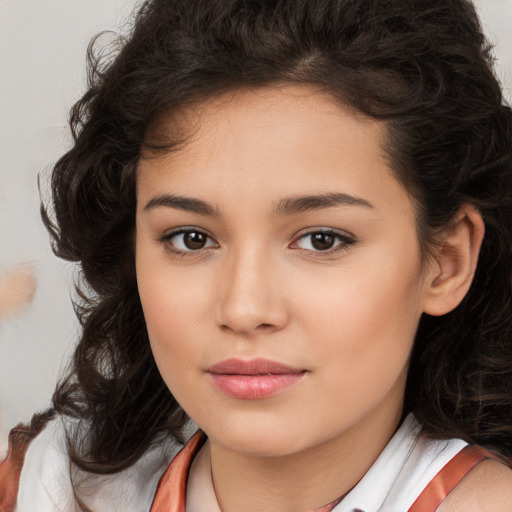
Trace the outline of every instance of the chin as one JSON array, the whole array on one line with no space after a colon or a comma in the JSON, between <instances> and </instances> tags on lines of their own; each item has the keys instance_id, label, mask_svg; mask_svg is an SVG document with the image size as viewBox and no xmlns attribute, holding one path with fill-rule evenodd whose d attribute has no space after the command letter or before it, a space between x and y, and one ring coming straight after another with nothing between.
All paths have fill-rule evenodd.
<instances>
[{"instance_id":1,"label":"chin","mask_svg":"<svg viewBox=\"0 0 512 512\"><path fill-rule=\"evenodd\" d=\"M238 432L233 435L228 436L226 435L216 441L223 446L223 447L241 455L255 457L284 457L301 451L301 447L292 440L284 432L284 435L262 435L260 434L250 435Z\"/></svg>"},{"instance_id":2,"label":"chin","mask_svg":"<svg viewBox=\"0 0 512 512\"><path fill-rule=\"evenodd\" d=\"M265 457L288 456L306 449L311 444L315 444L315 440L310 440L306 432L300 432L291 425L285 425L278 421L269 421L268 419L258 420L253 418L229 421L224 424L218 423L210 428L207 424L203 429L211 440L226 449L244 456Z\"/></svg>"}]
</instances>

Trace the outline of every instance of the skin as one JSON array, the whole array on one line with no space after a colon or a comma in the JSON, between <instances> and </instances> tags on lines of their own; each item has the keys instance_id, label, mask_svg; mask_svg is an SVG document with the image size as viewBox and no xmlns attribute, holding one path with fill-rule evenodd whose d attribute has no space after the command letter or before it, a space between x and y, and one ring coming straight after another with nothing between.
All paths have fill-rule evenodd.
<instances>
[{"instance_id":1,"label":"skin","mask_svg":"<svg viewBox=\"0 0 512 512\"><path fill-rule=\"evenodd\" d=\"M512 473L508 467L495 461L488 460L481 463L466 476L459 485L447 497L438 508L437 512L510 512L512 500Z\"/></svg>"},{"instance_id":2,"label":"skin","mask_svg":"<svg viewBox=\"0 0 512 512\"><path fill-rule=\"evenodd\" d=\"M180 126L186 135L186 143L177 151L139 161L137 187L136 260L140 296L155 360L168 387L191 418L206 432L216 495L223 512L309 510L327 503L350 490L371 466L397 428L401 417L408 360L421 313L443 314L456 306L465 294L473 275L484 226L478 214L469 208L462 212L437 259L422 265L412 201L394 176L382 148L386 135L385 124L361 116L333 101L329 95L301 85L234 92L180 112ZM213 384L208 368L232 356L244 360L263 357L303 370L303 377L291 387L267 398L248 400L226 395ZM319 251L310 234L331 232L333 247ZM303 201L299 210L296 197L319 196L322 204ZM191 246L190 239L201 232L204 247ZM176 119L165 118L158 128L165 131Z\"/></svg>"}]
</instances>

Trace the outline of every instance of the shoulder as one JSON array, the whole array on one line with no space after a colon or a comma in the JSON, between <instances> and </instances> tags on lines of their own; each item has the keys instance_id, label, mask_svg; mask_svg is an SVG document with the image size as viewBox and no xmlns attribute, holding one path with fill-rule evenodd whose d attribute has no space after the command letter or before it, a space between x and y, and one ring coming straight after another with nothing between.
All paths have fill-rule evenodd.
<instances>
[{"instance_id":1,"label":"shoulder","mask_svg":"<svg viewBox=\"0 0 512 512\"><path fill-rule=\"evenodd\" d=\"M11 430L9 437L9 443L7 457L0 463L0 510L3 512L11 512L16 506L20 481L20 476L23 469L27 451L33 441L51 419L53 416L53 411L45 411L47 412L35 415L29 425L25 425L21 424Z\"/></svg>"},{"instance_id":2,"label":"shoulder","mask_svg":"<svg viewBox=\"0 0 512 512\"><path fill-rule=\"evenodd\" d=\"M473 468L461 481L438 508L438 512L510 512L512 508L512 470L502 463L495 460L485 460Z\"/></svg>"},{"instance_id":3,"label":"shoulder","mask_svg":"<svg viewBox=\"0 0 512 512\"><path fill-rule=\"evenodd\" d=\"M71 502L72 493L69 478L69 467L66 444L66 421L60 417L56 417L47 423L39 434L32 439L26 452L19 481L18 497L16 510L21 512L30 511L49 511L57 509L68 510Z\"/></svg>"},{"instance_id":4,"label":"shoulder","mask_svg":"<svg viewBox=\"0 0 512 512\"><path fill-rule=\"evenodd\" d=\"M72 467L68 452L68 435L81 431L87 432L87 425L82 421L57 416L46 424L42 430L27 443L22 455L16 457L17 464L2 464L6 471L14 477L9 479L16 485L10 485L10 505L6 508L0 500L0 512L11 512L15 507L16 512L51 512L75 509L75 490L92 510L133 512L149 509L155 491L161 475L179 448L175 443L166 439L158 441L134 464L124 471L110 475L99 475L86 473ZM4 491L4 483L0 471L0 497Z\"/></svg>"},{"instance_id":5,"label":"shoulder","mask_svg":"<svg viewBox=\"0 0 512 512\"><path fill-rule=\"evenodd\" d=\"M383 504L382 510L411 510L422 512L429 510L440 512L512 512L512 472L507 465L498 462L493 454L477 445L471 445L460 439L437 439L421 432L412 448L408 450L407 457Z\"/></svg>"}]
</instances>

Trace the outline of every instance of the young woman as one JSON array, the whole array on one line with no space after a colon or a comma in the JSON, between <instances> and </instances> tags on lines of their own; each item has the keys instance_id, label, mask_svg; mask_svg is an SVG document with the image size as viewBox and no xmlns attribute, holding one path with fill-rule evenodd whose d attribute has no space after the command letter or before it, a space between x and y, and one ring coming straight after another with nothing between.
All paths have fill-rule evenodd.
<instances>
[{"instance_id":1,"label":"young woman","mask_svg":"<svg viewBox=\"0 0 512 512\"><path fill-rule=\"evenodd\" d=\"M53 409L12 432L10 455L0 468L1 511L37 512L62 510L182 512L510 511L512 500L512 475L507 463L512 454L512 116L489 65L490 54L472 4L464 0L255 0L153 0L142 5L131 35L114 60L91 60L91 87L73 109L71 121L75 144L53 169L53 204L42 211L58 256L81 263L83 276L77 308L84 328L69 374L56 389Z\"/></svg>"}]
</instances>

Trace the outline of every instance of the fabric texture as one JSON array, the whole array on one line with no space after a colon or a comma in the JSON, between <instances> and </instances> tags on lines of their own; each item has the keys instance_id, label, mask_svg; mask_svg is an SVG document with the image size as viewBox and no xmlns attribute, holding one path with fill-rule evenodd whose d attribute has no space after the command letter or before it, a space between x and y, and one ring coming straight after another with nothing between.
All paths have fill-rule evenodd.
<instances>
[{"instance_id":1,"label":"fabric texture","mask_svg":"<svg viewBox=\"0 0 512 512\"><path fill-rule=\"evenodd\" d=\"M13 510L16 504L19 484L20 475L23 465L26 451L33 437L29 429L22 426L18 426L12 430L9 436L8 451L6 459L0 466L0 512L9 512Z\"/></svg>"},{"instance_id":2,"label":"fabric texture","mask_svg":"<svg viewBox=\"0 0 512 512\"><path fill-rule=\"evenodd\" d=\"M42 432L31 441L26 452L19 482L17 502L14 512L66 512L75 511L69 459L67 455L66 442L66 431L77 426L71 421L58 417L48 423ZM140 459L128 469L113 475L92 475L77 471L73 471L73 480L80 483L81 495L85 504L95 512L135 512L148 511L156 491L158 481L175 454L182 447L166 439L158 442ZM0 467L4 474L15 474L16 469L7 458ZM4 494L4 479L0 479L0 497ZM12 503L9 507L0 508L0 512L13 512Z\"/></svg>"},{"instance_id":3,"label":"fabric texture","mask_svg":"<svg viewBox=\"0 0 512 512\"><path fill-rule=\"evenodd\" d=\"M150 512L193 512L197 511L220 512L220 509L216 501L210 474L203 481L204 485L210 488L209 492L204 493L204 489L197 489L201 495L194 505L189 505L190 498L198 498L191 495L188 491L191 469L198 453L206 442L206 436L199 430L189 441L186 445L175 457L160 479L157 490ZM333 502L316 509L310 512L331 512L342 498L338 498Z\"/></svg>"},{"instance_id":4,"label":"fabric texture","mask_svg":"<svg viewBox=\"0 0 512 512\"><path fill-rule=\"evenodd\" d=\"M462 450L444 466L430 482L413 504L408 512L422 512L426 510L436 510L448 495L457 485L471 469L484 460L489 459L494 459L494 456L481 447L473 445L469 445Z\"/></svg>"},{"instance_id":5,"label":"fabric texture","mask_svg":"<svg viewBox=\"0 0 512 512\"><path fill-rule=\"evenodd\" d=\"M334 502L318 510L322 512L396 512L412 511L431 512L437 507L429 509L417 504L415 509L411 509L414 503L427 493L439 500L439 491L448 492L444 487L449 483L452 487L479 461L492 456L478 447L470 447L463 441L456 439L441 441L432 440L421 435L421 427L413 415L409 415L364 477L339 503ZM194 458L199 457L206 437L197 432L183 448L167 439L159 441L135 464L126 470L114 475L91 475L75 472L74 479L81 482L81 492L86 505L96 512L141 512L218 512L210 472L206 471L201 475L194 470ZM10 455L0 466L0 512L66 512L73 509L73 496L69 462L66 452L66 430L71 426L62 418L58 417L48 423L44 430L32 440L25 438L20 442L12 441ZM19 488L16 508L14 505L19 476Z\"/></svg>"}]
</instances>

